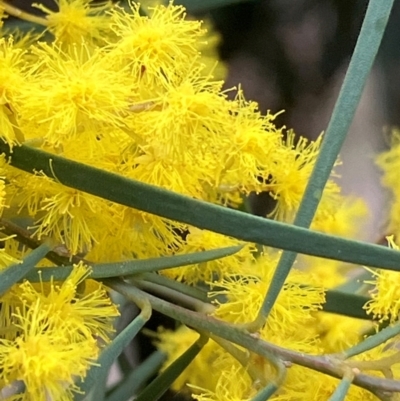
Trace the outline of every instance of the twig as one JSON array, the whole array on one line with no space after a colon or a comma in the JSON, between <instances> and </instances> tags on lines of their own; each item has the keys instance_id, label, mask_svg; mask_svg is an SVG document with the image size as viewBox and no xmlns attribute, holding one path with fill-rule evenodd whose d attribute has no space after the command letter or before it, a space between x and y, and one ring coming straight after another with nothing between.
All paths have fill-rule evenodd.
<instances>
[{"instance_id":1,"label":"twig","mask_svg":"<svg viewBox=\"0 0 400 401\"><path fill-rule=\"evenodd\" d=\"M255 335L239 329L233 325L203 314L185 309L146 293L132 286L120 279L107 279L101 281L107 286L129 298L133 295L147 297L153 309L194 328L200 330L204 330L243 347L268 359L278 357L284 363L294 363L329 375L337 378L342 379L345 372L348 367L345 360L326 355L309 355L299 352L283 348L258 338ZM381 378L361 373L355 373L353 384L363 388L375 394L382 394L386 392L400 392L400 381L396 380Z\"/></svg>"},{"instance_id":2,"label":"twig","mask_svg":"<svg viewBox=\"0 0 400 401\"><path fill-rule=\"evenodd\" d=\"M3 227L2 231L7 235L14 235L17 241L31 249L35 249L39 247L44 242L34 238L29 231L14 223L7 219L0 218L0 227ZM49 252L46 256L47 259L58 265L71 265L71 263L80 263L78 262L83 261L89 265L89 262L82 258L76 255L70 255L66 250L64 246L60 245L55 247L53 251Z\"/></svg>"}]
</instances>

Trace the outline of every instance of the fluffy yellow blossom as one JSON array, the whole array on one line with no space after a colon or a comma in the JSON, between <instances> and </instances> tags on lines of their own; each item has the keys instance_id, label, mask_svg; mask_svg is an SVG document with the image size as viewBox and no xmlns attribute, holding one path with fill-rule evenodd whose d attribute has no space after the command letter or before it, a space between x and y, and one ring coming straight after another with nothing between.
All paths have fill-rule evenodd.
<instances>
[{"instance_id":1,"label":"fluffy yellow blossom","mask_svg":"<svg viewBox=\"0 0 400 401\"><path fill-rule=\"evenodd\" d=\"M113 320L118 314L116 307L111 303L103 287L99 286L91 287L91 292L85 292L84 286L89 270L82 263L76 265L70 276L63 283L40 283L34 285L26 281L21 284L14 285L8 293L1 298L2 306L0 316L2 330L0 332L0 382L6 386L17 380L22 380L25 385L25 393L21 396L21 400L32 401L44 401L49 398L60 400L72 400L74 392L79 390L74 383L77 377L84 377L89 367L94 364L100 349L99 338L103 343L108 342L113 331Z\"/></svg>"},{"instance_id":2,"label":"fluffy yellow blossom","mask_svg":"<svg viewBox=\"0 0 400 401\"><path fill-rule=\"evenodd\" d=\"M319 352L316 346L317 338L312 326L316 321L314 313L320 309L324 299L324 291L315 284L313 278L302 272L292 269L288 279L281 292L270 314L266 324L260 333L262 338L277 344L301 351L308 352L312 351ZM226 296L226 302L216 301L218 307L214 313L216 317L234 323L244 323L254 321L261 307L270 282L280 253L270 254L264 254L253 262L244 262L241 273L229 276L217 282L220 290L210 293L210 296Z\"/></svg>"},{"instance_id":3,"label":"fluffy yellow blossom","mask_svg":"<svg viewBox=\"0 0 400 401\"><path fill-rule=\"evenodd\" d=\"M171 222L164 218L118 205L111 206L112 220L107 228L106 236L98 238L104 238L103 242L99 242L88 256L92 261L94 256L96 261L108 260L110 255L108 247L111 247L110 251L119 249L119 257L113 260L117 261L122 259L145 258L174 254L184 243L183 236L179 234L186 232L187 227L184 223ZM103 244L107 244L106 248Z\"/></svg>"},{"instance_id":4,"label":"fluffy yellow blossom","mask_svg":"<svg viewBox=\"0 0 400 401\"><path fill-rule=\"evenodd\" d=\"M30 305L39 300L41 307L48 315L47 319L53 321L58 325L64 325L65 335L75 340L81 337L94 337L101 338L103 342L108 342L113 331L113 320L118 314L116 307L112 304L104 288L99 284L93 285L93 280L87 280L90 269L81 262L77 265L74 265L74 269L69 277L63 282L49 282L31 283L27 281L12 287L1 299L2 307L0 314L1 327L12 327L14 322L13 315L17 308ZM90 290L86 290L86 285L90 286Z\"/></svg>"},{"instance_id":5,"label":"fluffy yellow blossom","mask_svg":"<svg viewBox=\"0 0 400 401\"><path fill-rule=\"evenodd\" d=\"M261 115L257 103L245 100L242 90L239 89L234 100L229 102L229 111L223 121L223 135L218 138L220 145L214 147L219 155L220 162L213 166L217 180L217 189L223 195L228 196L233 192L238 191L248 194L253 191L257 193L270 190L268 185L274 165L273 157L279 148L283 131L275 126L273 122L277 115L269 113L265 116Z\"/></svg>"},{"instance_id":6,"label":"fluffy yellow blossom","mask_svg":"<svg viewBox=\"0 0 400 401\"><path fill-rule=\"evenodd\" d=\"M195 386L189 386L197 391L201 391L201 394L193 394L192 396L195 400L202 401L249 401L256 395L256 391L253 386L250 378L243 367L233 366L222 371L214 391Z\"/></svg>"},{"instance_id":7,"label":"fluffy yellow blossom","mask_svg":"<svg viewBox=\"0 0 400 401\"><path fill-rule=\"evenodd\" d=\"M153 101L153 106L141 113L132 113L129 124L134 135L134 139L140 136L143 142L139 144L142 150L154 149L155 158L165 160L169 162L182 160L180 168L184 168L185 158L193 158L192 165L201 162L201 158L205 152L204 143L213 144L216 140L217 135L223 134L221 125L228 114L227 103L225 97L221 92L222 82L212 81L208 76L202 76L200 69L194 69L184 77L179 84L168 85L166 91ZM186 145L190 148L186 152L182 152ZM198 149L198 153L194 153L195 145Z\"/></svg>"},{"instance_id":8,"label":"fluffy yellow blossom","mask_svg":"<svg viewBox=\"0 0 400 401\"><path fill-rule=\"evenodd\" d=\"M356 344L362 340L364 336L364 333L373 328L373 324L369 321L328 313L321 312L316 315L317 320L315 324L315 328L319 335L320 345L324 353L338 353Z\"/></svg>"},{"instance_id":9,"label":"fluffy yellow blossom","mask_svg":"<svg viewBox=\"0 0 400 401\"><path fill-rule=\"evenodd\" d=\"M83 288L77 287L88 282L87 277L91 270L81 262L77 265L74 265L74 269L70 276L63 282L59 284L51 282L47 291L43 286L39 292L30 282L26 281L19 286L18 291L19 296L22 302L31 303L40 298L41 304L48 311L49 319L55 320L57 324L64 324L66 330L69 324L71 338L77 339L81 336L88 337L94 336L100 338L105 342L109 341L110 335L113 331L113 320L118 314L116 307L112 304L104 288L99 285L88 294Z\"/></svg>"},{"instance_id":10,"label":"fluffy yellow blossom","mask_svg":"<svg viewBox=\"0 0 400 401\"><path fill-rule=\"evenodd\" d=\"M114 130L123 125L122 115L128 111L129 103L129 96L132 90L132 85L127 81L127 77L120 71L116 71L104 62L104 56L100 50L91 51L85 43L71 45L66 52L56 45L42 43L32 49L33 54L37 56L41 61L32 66L30 82L25 83L22 97L23 107L21 112L25 121L35 121L38 125L34 133L34 137L42 136L48 142L59 145L66 139L77 138L82 131L88 131L93 133L92 141L97 141L96 134L101 137L109 132L111 128Z\"/></svg>"},{"instance_id":11,"label":"fluffy yellow blossom","mask_svg":"<svg viewBox=\"0 0 400 401\"><path fill-rule=\"evenodd\" d=\"M296 365L292 365L288 370L284 385L269 399L275 401L326 401L331 397L341 381L328 375ZM366 390L352 385L346 397L346 401L378 401L379 399Z\"/></svg>"},{"instance_id":12,"label":"fluffy yellow blossom","mask_svg":"<svg viewBox=\"0 0 400 401\"><path fill-rule=\"evenodd\" d=\"M30 401L45 401L49 398L56 399L72 400L73 392L77 390L73 380L76 376L83 377L91 364L93 364L98 355L98 347L94 338L81 336L78 342L73 342L66 333L70 332L70 327L59 324L50 318L47 310L42 308L41 302L38 298L33 304L24 304L13 313L14 326L19 334L12 340L0 339L0 377L5 386L16 380L22 380L25 385L25 392L23 400Z\"/></svg>"},{"instance_id":13,"label":"fluffy yellow blossom","mask_svg":"<svg viewBox=\"0 0 400 401\"><path fill-rule=\"evenodd\" d=\"M272 198L276 199L277 205L270 215L279 220L291 222L299 206L305 189L318 155L320 146L322 139L322 135L315 141L309 141L305 138L301 137L296 137L293 131L289 131L286 138L282 137L280 146L272 156L274 159L270 172L271 176L269 189ZM328 197L339 192L339 188L337 184L331 180L329 180L324 190L324 196Z\"/></svg>"},{"instance_id":14,"label":"fluffy yellow blossom","mask_svg":"<svg viewBox=\"0 0 400 401\"><path fill-rule=\"evenodd\" d=\"M162 272L164 274L179 281L184 281L187 283L192 284L204 281L211 282L215 279L221 278L233 274L240 274L243 263L253 259L252 254L255 250L254 246L247 245L240 251L231 256L216 260L194 265L169 269ZM190 228L185 239L185 244L176 254L181 254L204 251L210 249L214 249L231 246L239 245L238 241L228 237L208 231L195 228Z\"/></svg>"},{"instance_id":15,"label":"fluffy yellow blossom","mask_svg":"<svg viewBox=\"0 0 400 401\"><path fill-rule=\"evenodd\" d=\"M112 5L111 1L93 4L90 0L56 0L58 10L54 11L40 4L35 6L47 14L47 19L48 23L47 28L54 36L56 40L64 45L79 43L84 40L88 42L92 41L95 43L105 41L105 37L109 32L109 18L104 14L106 10L112 9Z\"/></svg>"},{"instance_id":16,"label":"fluffy yellow blossom","mask_svg":"<svg viewBox=\"0 0 400 401\"><path fill-rule=\"evenodd\" d=\"M134 115L129 119L130 131L135 137L136 149L122 153L123 161L121 172L123 175L201 199L207 198L206 186L212 186L215 181L213 167L217 162L217 149L212 150L212 146L217 140L218 134L222 133L220 122L224 119L223 113L224 101L213 89L202 93L193 87L189 86L181 86L165 96L160 106L148 111Z\"/></svg>"},{"instance_id":17,"label":"fluffy yellow blossom","mask_svg":"<svg viewBox=\"0 0 400 401\"><path fill-rule=\"evenodd\" d=\"M14 41L11 36L10 38L0 38L0 134L1 138L11 145L23 142L24 137L19 127L18 120L19 104L18 96L25 83L26 75L26 63L23 50L14 46Z\"/></svg>"},{"instance_id":18,"label":"fluffy yellow blossom","mask_svg":"<svg viewBox=\"0 0 400 401\"><path fill-rule=\"evenodd\" d=\"M400 131L397 129L392 132L391 147L388 151L384 152L377 157L376 162L379 167L383 170L383 175L381 179L383 186L389 189L392 195L389 217L389 223L387 228L387 232L391 233L397 238L400 234L400 188L398 184L398 177L396 173L400 167Z\"/></svg>"},{"instance_id":19,"label":"fluffy yellow blossom","mask_svg":"<svg viewBox=\"0 0 400 401\"><path fill-rule=\"evenodd\" d=\"M371 300L367 302L364 307L368 314L372 314L374 318L377 318L381 321L389 320L390 322L394 322L398 320L400 311L400 277L399 272L384 270L373 271L374 280L367 283L375 285L375 289L370 292ZM394 241L394 235L387 238L390 247L399 251L398 245Z\"/></svg>"},{"instance_id":20,"label":"fluffy yellow blossom","mask_svg":"<svg viewBox=\"0 0 400 401\"><path fill-rule=\"evenodd\" d=\"M126 12L123 8L117 7L110 11L112 29L119 40L115 45L111 53L112 58L124 65L130 65L133 77L137 80L141 80L148 85L155 86L167 83L179 78L183 73L191 70L195 66L192 61L199 58L198 42L205 32L201 27L201 21L187 21L184 7L173 5L171 1L168 6L149 7L149 16L140 15L140 5L129 0L130 13Z\"/></svg>"},{"instance_id":21,"label":"fluffy yellow blossom","mask_svg":"<svg viewBox=\"0 0 400 401\"><path fill-rule=\"evenodd\" d=\"M24 173L18 176L18 184L15 182L16 200L21 210L26 210L29 216L35 218L35 233L39 239L45 236L51 236L61 243L66 245L67 249L73 254L81 252L87 252L97 240L96 234L100 232L112 219L112 215L105 212L108 208L108 202L94 196L62 185L43 175L32 176Z\"/></svg>"},{"instance_id":22,"label":"fluffy yellow blossom","mask_svg":"<svg viewBox=\"0 0 400 401\"><path fill-rule=\"evenodd\" d=\"M316 230L326 233L348 238L355 238L362 232L363 226L368 219L369 215L369 212L365 201L360 198L354 198L346 197L340 194L331 194L330 198L323 197L311 227Z\"/></svg>"},{"instance_id":23,"label":"fluffy yellow blossom","mask_svg":"<svg viewBox=\"0 0 400 401\"><path fill-rule=\"evenodd\" d=\"M223 349L214 342L210 340L202 349L199 354L188 366L185 370L183 374L178 377L175 381L172 388L176 390L184 389L187 383L200 386L206 382L208 388L215 388L218 380L218 374L210 375L210 368L220 356L224 353ZM158 348L167 354L167 360L163 366L162 371L175 360L191 346L199 337L198 333L184 326L181 326L175 331L160 329L157 334L157 339L156 343Z\"/></svg>"}]
</instances>

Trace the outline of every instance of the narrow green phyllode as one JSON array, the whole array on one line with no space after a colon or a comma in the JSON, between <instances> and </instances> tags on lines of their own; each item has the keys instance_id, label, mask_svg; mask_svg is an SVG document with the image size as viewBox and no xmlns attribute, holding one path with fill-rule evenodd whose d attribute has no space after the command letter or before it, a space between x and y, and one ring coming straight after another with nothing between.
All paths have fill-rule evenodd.
<instances>
[{"instance_id":1,"label":"narrow green phyllode","mask_svg":"<svg viewBox=\"0 0 400 401\"><path fill-rule=\"evenodd\" d=\"M302 227L309 227L319 204L326 183L348 132L368 76L379 48L392 7L393 0L384 1L376 0L371 0L359 35L355 49L330 121L322 143L321 149L310 178L293 224ZM256 331L263 326L282 288L298 253L284 251L281 257L267 294L258 316L255 321L248 326L249 331Z\"/></svg>"}]
</instances>

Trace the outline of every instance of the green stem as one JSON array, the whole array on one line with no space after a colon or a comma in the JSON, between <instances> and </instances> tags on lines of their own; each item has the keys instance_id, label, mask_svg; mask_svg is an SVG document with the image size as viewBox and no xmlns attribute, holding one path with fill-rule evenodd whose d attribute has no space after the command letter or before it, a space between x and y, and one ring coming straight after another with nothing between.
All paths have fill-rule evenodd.
<instances>
[{"instance_id":1,"label":"green stem","mask_svg":"<svg viewBox=\"0 0 400 401\"><path fill-rule=\"evenodd\" d=\"M370 370L381 371L383 372L389 370L394 364L398 364L400 361L400 352L396 352L396 353L387 357L378 360L364 361L347 361L347 365L351 367L357 368L361 370Z\"/></svg>"},{"instance_id":2,"label":"green stem","mask_svg":"<svg viewBox=\"0 0 400 401\"><path fill-rule=\"evenodd\" d=\"M55 247L55 243L51 240L46 241L24 258L21 263L13 265L5 269L0 272L0 294L2 294L8 290L11 286L26 276L29 271L33 270L38 263L44 258L49 251Z\"/></svg>"},{"instance_id":3,"label":"green stem","mask_svg":"<svg viewBox=\"0 0 400 401\"><path fill-rule=\"evenodd\" d=\"M269 383L269 384L259 391L256 396L251 400L253 401L265 401L269 399L278 389L277 385L274 383Z\"/></svg>"},{"instance_id":4,"label":"green stem","mask_svg":"<svg viewBox=\"0 0 400 401\"><path fill-rule=\"evenodd\" d=\"M156 351L151 355L135 369L130 372L122 382L118 384L114 390L112 390L106 399L106 401L126 401L135 395L136 391L140 389L159 369L166 358L166 355L160 351Z\"/></svg>"},{"instance_id":5,"label":"green stem","mask_svg":"<svg viewBox=\"0 0 400 401\"><path fill-rule=\"evenodd\" d=\"M150 282L158 284L165 287L170 288L187 295L193 298L200 300L200 301L208 303L210 300L207 294L207 291L202 289L190 286L181 282L176 281L160 274L154 273L144 273L139 275L139 278Z\"/></svg>"},{"instance_id":6,"label":"green stem","mask_svg":"<svg viewBox=\"0 0 400 401\"><path fill-rule=\"evenodd\" d=\"M330 174L350 127L364 87L381 42L394 0L370 0L365 18L344 81L325 135L323 139L320 151L293 224L299 227L309 227L312 221L322 196L323 191ZM249 325L249 330L256 331L262 327L271 311L288 275L297 255L295 252L283 252L271 282L263 304L255 321Z\"/></svg>"},{"instance_id":7,"label":"green stem","mask_svg":"<svg viewBox=\"0 0 400 401\"><path fill-rule=\"evenodd\" d=\"M151 185L147 184L80 163L66 159L50 153L24 145L13 147L12 152L8 145L0 140L0 153L4 153L12 166L31 173L41 171L47 176L62 184L129 207L181 222L246 241L286 250L362 265L400 271L400 252L386 247L350 240L263 218L199 200Z\"/></svg>"},{"instance_id":8,"label":"green stem","mask_svg":"<svg viewBox=\"0 0 400 401\"><path fill-rule=\"evenodd\" d=\"M345 362L341 359L330 356L314 356L291 350L280 347L263 340L230 324L202 314L197 312L187 310L178 306L169 303L154 296L147 294L123 281L118 279L107 279L102 282L107 286L124 295L129 299L131 296L138 297L147 297L153 309L198 330L205 331L232 342L271 361L274 356L277 357L286 363L294 363L332 376L341 379L346 367ZM400 382L397 380L385 379L360 373L355 376L353 383L376 394L379 390L396 392L400 392Z\"/></svg>"},{"instance_id":9,"label":"green stem","mask_svg":"<svg viewBox=\"0 0 400 401\"><path fill-rule=\"evenodd\" d=\"M339 354L339 358L345 359L349 358L369 350L374 348L397 335L400 333L400 322L395 325L390 327L385 328L379 332L374 335L368 337L360 343L346 350Z\"/></svg>"},{"instance_id":10,"label":"green stem","mask_svg":"<svg viewBox=\"0 0 400 401\"><path fill-rule=\"evenodd\" d=\"M137 287L144 291L159 295L164 299L165 298L174 303L182 306L189 309L208 314L212 313L215 309L215 307L209 303L204 302L170 288L168 288L158 284L138 279L132 278L130 281Z\"/></svg>"},{"instance_id":11,"label":"green stem","mask_svg":"<svg viewBox=\"0 0 400 401\"><path fill-rule=\"evenodd\" d=\"M343 377L339 385L331 396L328 401L344 401L347 394L354 378L354 374L351 373L351 371Z\"/></svg>"},{"instance_id":12,"label":"green stem","mask_svg":"<svg viewBox=\"0 0 400 401\"><path fill-rule=\"evenodd\" d=\"M201 335L197 341L176 360L170 365L151 383L139 395L135 400L138 401L157 401L168 389L179 375L192 361L198 354L207 342L208 341L208 337Z\"/></svg>"},{"instance_id":13,"label":"green stem","mask_svg":"<svg viewBox=\"0 0 400 401\"><path fill-rule=\"evenodd\" d=\"M210 261L232 255L240 250L242 246L229 247L210 250L197 252L181 255L167 256L145 259L138 259L126 261L100 264L93 264L89 261L82 259L83 262L91 267L90 278L97 279L112 277L119 277L167 269L173 267L178 267ZM61 281L68 277L73 270L73 266L56 267L49 267L42 270L40 275L38 271L34 271L29 274L29 280L33 282L54 280Z\"/></svg>"},{"instance_id":14,"label":"green stem","mask_svg":"<svg viewBox=\"0 0 400 401\"><path fill-rule=\"evenodd\" d=\"M75 401L83 401L87 395L96 393L96 384L99 378L106 378L107 373L113 363L126 347L143 327L148 320L150 319L152 311L151 306L147 297L140 294L131 294L130 298L141 310L140 314L120 333L114 338L112 342L103 349L97 362L98 364L91 367L88 372L83 382L77 383L83 393L77 393L75 397Z\"/></svg>"},{"instance_id":15,"label":"green stem","mask_svg":"<svg viewBox=\"0 0 400 401\"><path fill-rule=\"evenodd\" d=\"M371 318L363 308L366 303L370 300L370 298L355 294L334 290L328 290L325 294L326 298L326 302L322 305L323 311L366 320L371 320Z\"/></svg>"}]
</instances>

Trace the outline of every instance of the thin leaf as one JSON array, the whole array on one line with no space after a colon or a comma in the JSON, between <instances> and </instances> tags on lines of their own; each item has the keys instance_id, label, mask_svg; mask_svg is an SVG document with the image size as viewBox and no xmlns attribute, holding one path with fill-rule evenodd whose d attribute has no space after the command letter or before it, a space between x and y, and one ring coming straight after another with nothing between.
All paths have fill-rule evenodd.
<instances>
[{"instance_id":1,"label":"thin leaf","mask_svg":"<svg viewBox=\"0 0 400 401\"><path fill-rule=\"evenodd\" d=\"M328 401L341 401L345 400L345 398L349 390L352 383L352 377L350 377L344 376L339 385L331 396Z\"/></svg>"},{"instance_id":2,"label":"thin leaf","mask_svg":"<svg viewBox=\"0 0 400 401\"><path fill-rule=\"evenodd\" d=\"M75 401L90 401L95 401L96 391L92 390L100 378L104 379L106 376L111 366L124 349L132 340L143 327L149 319L151 315L151 308L147 301L142 299L138 301L138 306L143 308L140 313L122 332L115 337L111 343L104 348L97 362L98 366L92 366L89 370L83 382L81 381L77 383L84 394L76 394Z\"/></svg>"},{"instance_id":3,"label":"thin leaf","mask_svg":"<svg viewBox=\"0 0 400 401\"><path fill-rule=\"evenodd\" d=\"M178 267L210 261L232 255L242 249L241 245L210 250L180 255L168 256L162 257L101 264L90 264L92 269L89 277L95 279L114 277L120 277L149 272L162 270L174 267ZM33 282L44 281L42 282L50 281L52 278L57 281L63 281L69 276L73 269L73 266L64 266L60 267L50 267L36 271L31 271L26 277L29 281Z\"/></svg>"},{"instance_id":4,"label":"thin leaf","mask_svg":"<svg viewBox=\"0 0 400 401\"><path fill-rule=\"evenodd\" d=\"M309 227L312 221L320 201L325 186L343 143L347 135L367 79L380 45L394 0L380 1L382 0L370 0L365 18L344 81L325 135L323 139L321 149L311 175L293 224L300 227ZM263 326L285 282L297 255L295 252L284 252L281 257L258 316L253 324L249 325L249 329L256 331Z\"/></svg>"},{"instance_id":5,"label":"thin leaf","mask_svg":"<svg viewBox=\"0 0 400 401\"><path fill-rule=\"evenodd\" d=\"M13 265L5 269L0 272L0 294L2 294L8 290L11 286L26 276L46 255L54 246L54 244L50 242L45 242L33 251L27 256L23 259L22 263Z\"/></svg>"},{"instance_id":6,"label":"thin leaf","mask_svg":"<svg viewBox=\"0 0 400 401\"><path fill-rule=\"evenodd\" d=\"M326 301L323 305L323 311L342 315L360 319L371 320L371 316L368 315L365 309L363 309L364 305L371 299L364 296L344 292L335 290L327 290L326 293Z\"/></svg>"},{"instance_id":7,"label":"thin leaf","mask_svg":"<svg viewBox=\"0 0 400 401\"><path fill-rule=\"evenodd\" d=\"M256 394L257 395L253 397L251 401L265 401L269 399L278 389L277 385L275 383L271 383L267 385Z\"/></svg>"},{"instance_id":8,"label":"thin leaf","mask_svg":"<svg viewBox=\"0 0 400 401\"><path fill-rule=\"evenodd\" d=\"M135 369L130 372L123 380L122 383L119 383L106 399L106 401L126 401L130 398L135 395L138 390L157 372L166 358L166 356L162 351L157 351L152 354Z\"/></svg>"},{"instance_id":9,"label":"thin leaf","mask_svg":"<svg viewBox=\"0 0 400 401\"><path fill-rule=\"evenodd\" d=\"M157 401L171 386L176 379L198 354L209 339L202 335L197 341L169 366L154 380L141 392L135 400L138 401Z\"/></svg>"},{"instance_id":10,"label":"thin leaf","mask_svg":"<svg viewBox=\"0 0 400 401\"><path fill-rule=\"evenodd\" d=\"M193 298L200 300L204 302L210 302L210 297L209 299L207 288L202 288L190 286L186 284L169 278L163 275L158 274L154 273L145 273L140 275L140 278L147 281L158 284L164 287L173 289L183 294L185 294Z\"/></svg>"},{"instance_id":11,"label":"thin leaf","mask_svg":"<svg viewBox=\"0 0 400 401\"><path fill-rule=\"evenodd\" d=\"M154 186L130 179L27 146L14 146L12 154L8 145L0 140L0 152L4 152L13 166L28 172L42 171L48 176L63 184L123 205L233 237L246 241L306 254L358 264L400 271L400 252L381 246L341 238L316 232L252 215L195 199Z\"/></svg>"},{"instance_id":12,"label":"thin leaf","mask_svg":"<svg viewBox=\"0 0 400 401\"><path fill-rule=\"evenodd\" d=\"M379 332L373 335L368 337L364 340L358 344L346 350L341 353L344 358L349 358L369 350L374 348L379 345L392 338L400 333L400 322L394 325L383 329Z\"/></svg>"}]
</instances>

